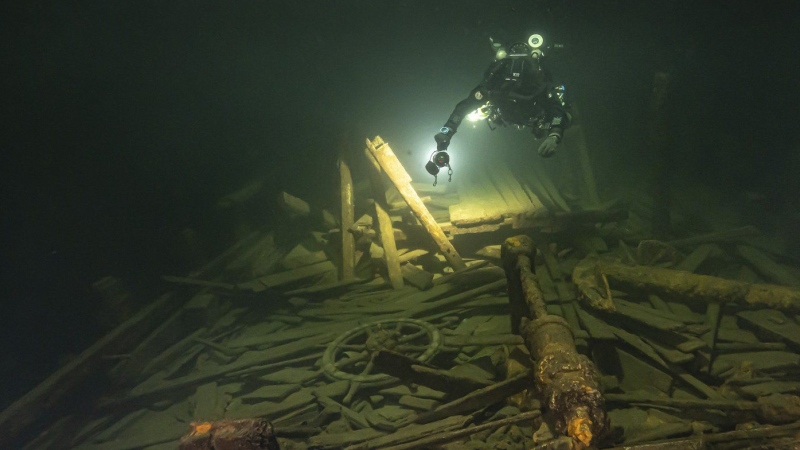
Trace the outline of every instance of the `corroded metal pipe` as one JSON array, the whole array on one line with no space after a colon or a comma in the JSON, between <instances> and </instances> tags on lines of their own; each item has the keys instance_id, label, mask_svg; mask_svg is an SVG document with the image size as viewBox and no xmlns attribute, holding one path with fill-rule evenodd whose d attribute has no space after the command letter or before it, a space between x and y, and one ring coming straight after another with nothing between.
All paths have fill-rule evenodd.
<instances>
[{"instance_id":1,"label":"corroded metal pipe","mask_svg":"<svg viewBox=\"0 0 800 450\"><path fill-rule=\"evenodd\" d=\"M559 316L548 315L534 271L531 259L536 247L529 236L517 236L506 240L501 250L501 254L508 282L508 292L511 312L512 330L522 336L534 362L535 388L555 420L557 431L572 438L576 449L586 448L606 434L609 428L604 399L599 389L600 374L590 360L577 352L572 331L567 322Z\"/></svg>"}]
</instances>

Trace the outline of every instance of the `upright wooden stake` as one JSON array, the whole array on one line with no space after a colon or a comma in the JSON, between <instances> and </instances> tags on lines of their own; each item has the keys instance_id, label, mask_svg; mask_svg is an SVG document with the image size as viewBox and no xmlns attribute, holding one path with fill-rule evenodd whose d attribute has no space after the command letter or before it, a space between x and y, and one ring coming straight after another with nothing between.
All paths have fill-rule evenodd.
<instances>
[{"instance_id":1,"label":"upright wooden stake","mask_svg":"<svg viewBox=\"0 0 800 450\"><path fill-rule=\"evenodd\" d=\"M587 196L589 201L595 205L599 205L601 202L598 194L597 187L592 167L585 135L580 123L569 128L567 132L574 137L576 147L577 147L580 165ZM579 112L576 105L573 105L573 111L576 117L579 117Z\"/></svg>"},{"instance_id":2,"label":"upright wooden stake","mask_svg":"<svg viewBox=\"0 0 800 450\"><path fill-rule=\"evenodd\" d=\"M355 277L354 272L355 246L354 238L350 230L354 223L354 211L353 184L350 169L348 165L343 158L339 158L338 164L340 173L341 199L341 229L342 251L342 262L340 270L340 280L344 281Z\"/></svg>"},{"instance_id":3,"label":"upright wooden stake","mask_svg":"<svg viewBox=\"0 0 800 450\"><path fill-rule=\"evenodd\" d=\"M394 232L391 220L389 216L384 184L382 178L382 171L378 162L369 150L365 148L365 155L368 161L370 177L373 193L377 221L379 225L380 237L384 253L389 279L394 289L400 289L404 287L404 282L394 236Z\"/></svg>"},{"instance_id":4,"label":"upright wooden stake","mask_svg":"<svg viewBox=\"0 0 800 450\"><path fill-rule=\"evenodd\" d=\"M450 265L457 271L467 268L460 256L452 245L442 229L429 212L411 185L411 178L389 146L378 135L373 142L367 139L366 144L370 152L376 159L381 167L398 190L412 211L432 238Z\"/></svg>"}]
</instances>

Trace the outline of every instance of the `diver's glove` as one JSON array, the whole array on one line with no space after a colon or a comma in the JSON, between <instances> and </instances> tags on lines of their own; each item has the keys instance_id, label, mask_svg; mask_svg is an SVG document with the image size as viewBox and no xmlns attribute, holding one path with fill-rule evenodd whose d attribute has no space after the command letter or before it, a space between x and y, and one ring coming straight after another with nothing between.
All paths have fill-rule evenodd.
<instances>
[{"instance_id":1,"label":"diver's glove","mask_svg":"<svg viewBox=\"0 0 800 450\"><path fill-rule=\"evenodd\" d=\"M560 141L560 135L557 133L550 133L546 139L541 144L538 149L538 153L541 157L545 157L545 158L553 156L555 153Z\"/></svg>"},{"instance_id":2,"label":"diver's glove","mask_svg":"<svg viewBox=\"0 0 800 450\"><path fill-rule=\"evenodd\" d=\"M445 126L440 129L440 132L435 135L434 138L437 144L437 150L442 151L447 149L450 143L450 139L455 132L455 129Z\"/></svg>"}]
</instances>

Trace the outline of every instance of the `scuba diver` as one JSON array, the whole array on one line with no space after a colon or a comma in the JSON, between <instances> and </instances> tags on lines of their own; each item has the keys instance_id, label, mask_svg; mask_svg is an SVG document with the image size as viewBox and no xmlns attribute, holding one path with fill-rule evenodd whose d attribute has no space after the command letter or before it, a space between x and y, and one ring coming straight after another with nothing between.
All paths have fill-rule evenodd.
<instances>
[{"instance_id":1,"label":"scuba diver","mask_svg":"<svg viewBox=\"0 0 800 450\"><path fill-rule=\"evenodd\" d=\"M534 34L525 42L518 42L506 47L490 38L495 55L495 60L486 71L480 84L472 90L469 96L458 103L447 121L434 137L437 146L425 168L435 178L441 168L447 167L448 175L452 175L447 150L451 139L464 119L475 121L485 119L492 130L498 125L512 124L519 128L530 127L537 138L545 138L538 148L539 156L550 157L554 155L566 129L571 121L564 98L564 86L554 86L548 72L540 66L544 56L542 35Z\"/></svg>"}]
</instances>

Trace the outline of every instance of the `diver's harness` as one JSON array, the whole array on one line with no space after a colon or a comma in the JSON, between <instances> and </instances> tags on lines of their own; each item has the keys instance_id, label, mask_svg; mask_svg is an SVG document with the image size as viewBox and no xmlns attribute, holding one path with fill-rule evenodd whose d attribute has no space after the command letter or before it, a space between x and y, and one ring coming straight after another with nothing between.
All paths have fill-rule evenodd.
<instances>
[{"instance_id":1,"label":"diver's harness","mask_svg":"<svg viewBox=\"0 0 800 450\"><path fill-rule=\"evenodd\" d=\"M541 113L529 118L523 123L517 123L508 121L503 119L503 112L501 108L488 100L486 103L466 116L467 121L476 122L485 120L489 128L493 131L499 126L506 127L509 122L521 129L527 127L531 129L534 135L538 138L542 138L548 133L550 128L559 124L553 122L562 120L559 118L554 118L552 122L545 120L545 114ZM549 96L556 96L561 104L566 106L564 97L565 93L565 86L561 85L550 88ZM504 94L508 99L524 102L530 101L540 94L523 95L512 92Z\"/></svg>"},{"instance_id":2,"label":"diver's harness","mask_svg":"<svg viewBox=\"0 0 800 450\"><path fill-rule=\"evenodd\" d=\"M533 34L528 38L527 43L519 42L511 45L508 52L504 46L490 38L495 54L496 61L507 58L511 58L510 66L499 64L493 73L487 74L487 79L493 76L502 68L508 70L505 79L507 83L518 83L523 79L525 67L525 58L533 58L538 60L544 56L542 49L544 39L538 34ZM473 122L484 120L493 132L498 126L506 127L506 122L503 118L501 109L488 99L485 104L467 115L466 119ZM426 170L434 177L433 187L437 185L440 170L447 167L448 182L452 181L453 170L450 165L450 157L446 150L437 149L432 152L425 166ZM526 123L516 124L519 128L530 127L537 138L542 138L555 123L545 121L545 114L541 113L534 117L530 117ZM504 95L513 100L530 101L541 93L526 95L515 93L512 89ZM565 87L561 85L553 88L549 95L556 95L561 103L565 105L564 95ZM449 136L455 131L445 125L439 131Z\"/></svg>"}]
</instances>

